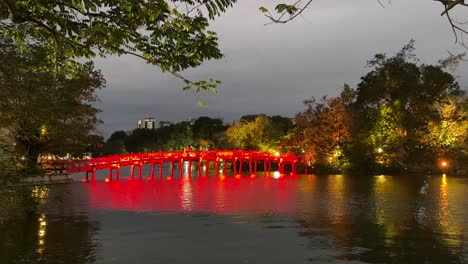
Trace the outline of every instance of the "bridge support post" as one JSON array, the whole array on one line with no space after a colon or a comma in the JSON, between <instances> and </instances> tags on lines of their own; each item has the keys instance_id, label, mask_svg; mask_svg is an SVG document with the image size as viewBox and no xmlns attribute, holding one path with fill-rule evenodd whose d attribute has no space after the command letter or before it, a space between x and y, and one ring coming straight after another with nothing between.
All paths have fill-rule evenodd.
<instances>
[{"instance_id":1,"label":"bridge support post","mask_svg":"<svg viewBox=\"0 0 468 264\"><path fill-rule=\"evenodd\" d=\"M86 171L86 182L89 182L89 173L92 171Z\"/></svg>"},{"instance_id":2,"label":"bridge support post","mask_svg":"<svg viewBox=\"0 0 468 264\"><path fill-rule=\"evenodd\" d=\"M272 164L272 163L270 160L268 163L268 173L271 174Z\"/></svg>"},{"instance_id":3,"label":"bridge support post","mask_svg":"<svg viewBox=\"0 0 468 264\"><path fill-rule=\"evenodd\" d=\"M222 164L223 171L222 172L223 175L226 175L228 163L226 159L223 159Z\"/></svg>"},{"instance_id":4,"label":"bridge support post","mask_svg":"<svg viewBox=\"0 0 468 264\"><path fill-rule=\"evenodd\" d=\"M200 177L201 175L201 167L202 163L200 159L198 160L198 164L197 168L198 172L197 177Z\"/></svg>"},{"instance_id":5,"label":"bridge support post","mask_svg":"<svg viewBox=\"0 0 468 264\"><path fill-rule=\"evenodd\" d=\"M263 164L264 170L263 168L264 174L265 176L267 172L267 161L265 160L263 160Z\"/></svg>"},{"instance_id":6,"label":"bridge support post","mask_svg":"<svg viewBox=\"0 0 468 264\"><path fill-rule=\"evenodd\" d=\"M243 162L245 160L241 159L240 159L239 167L238 174L242 175L242 172Z\"/></svg>"},{"instance_id":7,"label":"bridge support post","mask_svg":"<svg viewBox=\"0 0 468 264\"><path fill-rule=\"evenodd\" d=\"M192 160L187 161L189 162L188 169L188 175L191 176L192 174Z\"/></svg>"},{"instance_id":8,"label":"bridge support post","mask_svg":"<svg viewBox=\"0 0 468 264\"><path fill-rule=\"evenodd\" d=\"M163 176L163 166L164 162L162 160L159 164L159 177L162 178Z\"/></svg>"},{"instance_id":9,"label":"bridge support post","mask_svg":"<svg viewBox=\"0 0 468 264\"><path fill-rule=\"evenodd\" d=\"M210 164L210 160L205 160L205 176L209 176L209 170Z\"/></svg>"},{"instance_id":10,"label":"bridge support post","mask_svg":"<svg viewBox=\"0 0 468 264\"><path fill-rule=\"evenodd\" d=\"M237 174L236 170L237 172L236 166L237 168L236 164L236 160L234 157L232 160L233 172L234 176L235 175Z\"/></svg>"},{"instance_id":11,"label":"bridge support post","mask_svg":"<svg viewBox=\"0 0 468 264\"><path fill-rule=\"evenodd\" d=\"M96 174L96 168L93 168L92 173L92 182L95 182Z\"/></svg>"},{"instance_id":12,"label":"bridge support post","mask_svg":"<svg viewBox=\"0 0 468 264\"><path fill-rule=\"evenodd\" d=\"M135 177L134 172L134 167L136 166L132 165L130 166L131 170L130 175L131 180L134 180L134 175Z\"/></svg>"},{"instance_id":13,"label":"bridge support post","mask_svg":"<svg viewBox=\"0 0 468 264\"><path fill-rule=\"evenodd\" d=\"M219 174L219 161L217 160L214 161L215 165L215 168L216 176L220 175Z\"/></svg>"},{"instance_id":14,"label":"bridge support post","mask_svg":"<svg viewBox=\"0 0 468 264\"><path fill-rule=\"evenodd\" d=\"M254 174L257 174L258 162L258 160L254 160L253 163L254 161Z\"/></svg>"},{"instance_id":15,"label":"bridge support post","mask_svg":"<svg viewBox=\"0 0 468 264\"><path fill-rule=\"evenodd\" d=\"M116 179L117 181L120 180L120 166L119 164L116 168Z\"/></svg>"},{"instance_id":16,"label":"bridge support post","mask_svg":"<svg viewBox=\"0 0 468 264\"><path fill-rule=\"evenodd\" d=\"M249 167L249 176L252 175L252 171L253 173L252 168L252 160L250 159L248 159Z\"/></svg>"},{"instance_id":17,"label":"bridge support post","mask_svg":"<svg viewBox=\"0 0 468 264\"><path fill-rule=\"evenodd\" d=\"M296 166L295 162L291 162L292 169L292 173L295 174L296 174Z\"/></svg>"},{"instance_id":18,"label":"bridge support post","mask_svg":"<svg viewBox=\"0 0 468 264\"><path fill-rule=\"evenodd\" d=\"M173 177L174 175L174 165L175 167L174 161L171 161L170 176Z\"/></svg>"},{"instance_id":19,"label":"bridge support post","mask_svg":"<svg viewBox=\"0 0 468 264\"><path fill-rule=\"evenodd\" d=\"M142 164L138 165L138 170L139 180L142 180L142 165L140 165Z\"/></svg>"},{"instance_id":20,"label":"bridge support post","mask_svg":"<svg viewBox=\"0 0 468 264\"><path fill-rule=\"evenodd\" d=\"M184 161L181 159L179 162L179 177L182 177L183 175L183 165Z\"/></svg>"},{"instance_id":21,"label":"bridge support post","mask_svg":"<svg viewBox=\"0 0 468 264\"><path fill-rule=\"evenodd\" d=\"M114 167L110 167L109 172L110 172L109 175L109 180L112 181L113 177L113 173Z\"/></svg>"},{"instance_id":22,"label":"bridge support post","mask_svg":"<svg viewBox=\"0 0 468 264\"><path fill-rule=\"evenodd\" d=\"M155 163L151 163L151 167L150 178L152 180L154 180L155 168Z\"/></svg>"}]
</instances>

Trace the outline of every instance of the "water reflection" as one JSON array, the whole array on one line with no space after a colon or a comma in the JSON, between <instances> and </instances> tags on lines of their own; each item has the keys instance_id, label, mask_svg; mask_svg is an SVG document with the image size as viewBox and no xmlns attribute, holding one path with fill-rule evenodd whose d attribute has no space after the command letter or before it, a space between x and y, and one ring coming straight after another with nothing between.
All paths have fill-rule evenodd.
<instances>
[{"instance_id":1,"label":"water reflection","mask_svg":"<svg viewBox=\"0 0 468 264\"><path fill-rule=\"evenodd\" d=\"M157 179L153 181L118 181L87 184L78 183L53 187L46 191L35 190L33 196L44 200L44 211L32 220L8 223L0 228L0 239L5 242L0 247L0 263L20 263L24 262L45 263L128 263L138 259L140 263L169 263L190 261L194 257L205 263L221 263L228 258L234 262L277 263L356 261L370 263L463 263L467 261L468 229L467 201L468 179L444 177L401 177L381 176L360 178L341 175L317 176L313 175L272 177L258 176L242 176L194 177L186 176L173 179ZM185 254L174 253L182 247ZM121 248L129 249L122 253Z\"/></svg>"}]
</instances>

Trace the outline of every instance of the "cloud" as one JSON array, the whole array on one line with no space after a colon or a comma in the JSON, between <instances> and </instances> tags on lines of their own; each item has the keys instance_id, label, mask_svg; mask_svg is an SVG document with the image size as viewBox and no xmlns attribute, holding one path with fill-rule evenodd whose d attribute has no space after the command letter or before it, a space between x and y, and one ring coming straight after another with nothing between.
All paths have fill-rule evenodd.
<instances>
[{"instance_id":1,"label":"cloud","mask_svg":"<svg viewBox=\"0 0 468 264\"><path fill-rule=\"evenodd\" d=\"M366 71L365 62L376 53L385 52L393 54L411 39L416 39L416 52L422 63L433 63L448 55L448 50L457 51L461 48L454 44L454 38L446 19L440 16L441 7L440 3L424 0L394 0L388 8L383 8L376 2L366 0L344 1L317 1L300 17L288 24L263 26L268 21L257 9L266 1L241 1L213 23L212 28L219 33L221 51L226 55L222 60L208 62L196 69L187 70L184 74L193 79L215 78L223 82L219 89L220 93L201 96L184 93L181 88L183 84L177 78L161 73L159 69L133 57L127 56L116 58L98 59L96 65L103 71L109 86L100 93L103 124L100 129L107 135L117 129L129 130L135 127L137 119L150 116L160 120L178 121L202 115L223 117L230 122L245 114L254 113L278 114L292 116L303 109L302 101L312 96L336 95L345 83L355 85ZM468 87L468 65L464 64L460 69L462 87ZM198 101L208 102L208 108L197 107Z\"/></svg>"}]
</instances>

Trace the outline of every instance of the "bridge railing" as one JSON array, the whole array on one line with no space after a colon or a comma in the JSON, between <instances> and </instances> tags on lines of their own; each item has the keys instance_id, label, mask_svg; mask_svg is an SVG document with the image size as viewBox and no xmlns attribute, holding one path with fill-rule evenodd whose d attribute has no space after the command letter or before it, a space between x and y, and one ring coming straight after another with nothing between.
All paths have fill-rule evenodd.
<instances>
[{"instance_id":1,"label":"bridge railing","mask_svg":"<svg viewBox=\"0 0 468 264\"><path fill-rule=\"evenodd\" d=\"M298 158L296 155L288 153L274 153L267 151L237 150L191 150L189 151L176 151L158 152L142 153L115 155L111 156L94 158L86 160L75 160L68 163L66 167L68 172L71 173L90 170L94 168L101 168L120 165L124 166L131 165L140 165L148 163L175 162L179 162L185 160L207 160L213 160L217 161L221 159L259 160L289 162L298 162Z\"/></svg>"}]
</instances>

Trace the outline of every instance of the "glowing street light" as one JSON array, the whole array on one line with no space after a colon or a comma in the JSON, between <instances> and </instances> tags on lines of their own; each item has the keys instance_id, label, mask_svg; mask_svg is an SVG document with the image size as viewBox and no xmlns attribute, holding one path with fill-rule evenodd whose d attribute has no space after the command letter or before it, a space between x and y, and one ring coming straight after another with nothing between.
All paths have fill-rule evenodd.
<instances>
[{"instance_id":1,"label":"glowing street light","mask_svg":"<svg viewBox=\"0 0 468 264\"><path fill-rule=\"evenodd\" d=\"M447 161L443 160L442 160L440 164L440 165L442 168L444 175L446 171L446 170L449 165Z\"/></svg>"},{"instance_id":2,"label":"glowing street light","mask_svg":"<svg viewBox=\"0 0 468 264\"><path fill-rule=\"evenodd\" d=\"M279 179L281 175L279 171L275 171L273 174L273 178L278 179Z\"/></svg>"},{"instance_id":3,"label":"glowing street light","mask_svg":"<svg viewBox=\"0 0 468 264\"><path fill-rule=\"evenodd\" d=\"M278 157L280 156L280 153L279 152L275 152L275 156Z\"/></svg>"},{"instance_id":4,"label":"glowing street light","mask_svg":"<svg viewBox=\"0 0 468 264\"><path fill-rule=\"evenodd\" d=\"M377 150L378 153L383 153L383 150L380 146Z\"/></svg>"}]
</instances>

